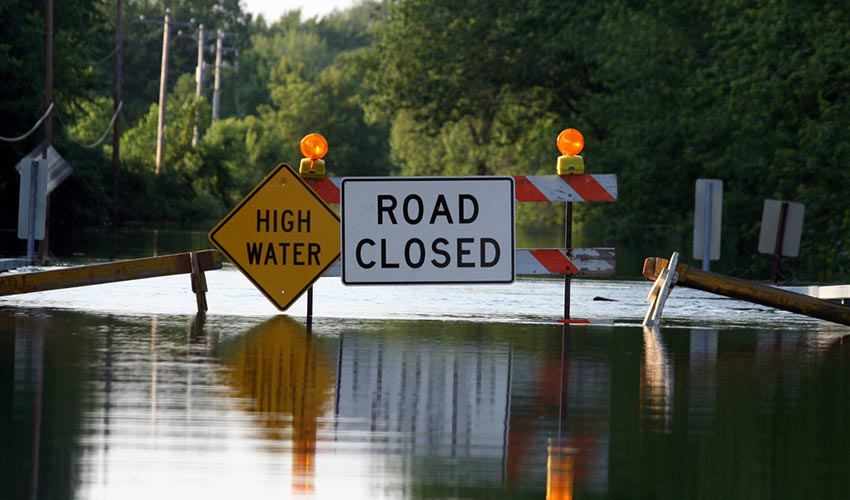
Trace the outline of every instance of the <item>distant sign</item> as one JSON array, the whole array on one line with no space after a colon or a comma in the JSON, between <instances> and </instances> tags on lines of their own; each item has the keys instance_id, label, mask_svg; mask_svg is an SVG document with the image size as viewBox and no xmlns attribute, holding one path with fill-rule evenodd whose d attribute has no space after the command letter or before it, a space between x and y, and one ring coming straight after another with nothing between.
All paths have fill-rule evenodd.
<instances>
[{"instance_id":1,"label":"distant sign","mask_svg":"<svg viewBox=\"0 0 850 500\"><path fill-rule=\"evenodd\" d=\"M286 310L338 259L340 252L340 239L339 218L316 194L288 164L280 164L243 199L209 234L210 241L274 304L281 310Z\"/></svg>"},{"instance_id":2,"label":"distant sign","mask_svg":"<svg viewBox=\"0 0 850 500\"><path fill-rule=\"evenodd\" d=\"M43 240L45 236L47 196L62 182L73 173L73 169L52 146L47 145L46 152L46 159L44 159L44 142L17 163L16 170L21 176L19 196L18 223L18 239L29 239L30 217L30 211L34 206L34 240ZM33 179L35 183L35 198L31 197ZM37 169L35 178L32 177L33 168ZM38 162L38 166L34 167L34 162Z\"/></svg>"},{"instance_id":3,"label":"distant sign","mask_svg":"<svg viewBox=\"0 0 850 500\"><path fill-rule=\"evenodd\" d=\"M32 226L34 240L43 240L45 236L48 175L48 170L45 163L38 160L33 161L23 161L17 165L17 169L20 174L18 220L17 234L19 239L29 239L29 231Z\"/></svg>"},{"instance_id":4,"label":"distant sign","mask_svg":"<svg viewBox=\"0 0 850 500\"><path fill-rule=\"evenodd\" d=\"M49 194L68 177L73 173L73 168L52 146L47 145L47 172L46 193ZM24 166L30 165L33 160L38 160L42 162L42 167L44 166L43 159L43 143L16 164L16 169L20 174Z\"/></svg>"},{"instance_id":5,"label":"distant sign","mask_svg":"<svg viewBox=\"0 0 850 500\"><path fill-rule=\"evenodd\" d=\"M765 254L775 254L778 232L783 231L783 238L781 242L781 256L797 257L799 253L805 210L804 204L767 199L764 203L758 247L759 252ZM784 220L782 221L783 205L787 206ZM784 222L784 229L780 226Z\"/></svg>"},{"instance_id":6,"label":"distant sign","mask_svg":"<svg viewBox=\"0 0 850 500\"><path fill-rule=\"evenodd\" d=\"M346 284L440 284L463 283L510 283L515 279L514 182L513 177L422 177L418 178L347 178L342 181L341 190L342 218L342 281Z\"/></svg>"},{"instance_id":7,"label":"distant sign","mask_svg":"<svg viewBox=\"0 0 850 500\"><path fill-rule=\"evenodd\" d=\"M707 255L711 261L720 260L721 246L722 218L723 181L714 179L698 179L696 183L695 194L693 259L704 259Z\"/></svg>"}]
</instances>

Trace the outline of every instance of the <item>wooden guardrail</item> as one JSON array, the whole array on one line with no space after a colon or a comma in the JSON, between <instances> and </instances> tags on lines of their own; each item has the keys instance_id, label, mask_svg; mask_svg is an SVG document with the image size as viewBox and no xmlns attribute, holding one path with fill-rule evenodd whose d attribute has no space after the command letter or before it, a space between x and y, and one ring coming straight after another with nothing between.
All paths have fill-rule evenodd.
<instances>
[{"instance_id":1,"label":"wooden guardrail","mask_svg":"<svg viewBox=\"0 0 850 500\"><path fill-rule=\"evenodd\" d=\"M759 304L841 324L850 325L850 307L833 303L828 301L749 281L700 270L680 263L675 266L677 276L675 286L684 286L737 299ZM668 259L654 258L644 259L643 274L647 279L654 280L668 267Z\"/></svg>"},{"instance_id":2,"label":"wooden guardrail","mask_svg":"<svg viewBox=\"0 0 850 500\"><path fill-rule=\"evenodd\" d=\"M222 269L222 259L220 253L214 249L201 251L129 260L27 273L19 273L0 276L0 296L35 292L100 284L180 274L192 274L192 290L196 295L199 312L205 312L207 308L205 293L208 289L203 271Z\"/></svg>"}]
</instances>

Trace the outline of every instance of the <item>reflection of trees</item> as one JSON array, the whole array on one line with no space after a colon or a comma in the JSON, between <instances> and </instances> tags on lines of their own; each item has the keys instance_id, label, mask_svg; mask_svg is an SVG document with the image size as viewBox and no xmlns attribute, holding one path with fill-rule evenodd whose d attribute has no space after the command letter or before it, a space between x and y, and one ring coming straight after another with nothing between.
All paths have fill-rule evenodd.
<instances>
[{"instance_id":1,"label":"reflection of trees","mask_svg":"<svg viewBox=\"0 0 850 500\"><path fill-rule=\"evenodd\" d=\"M86 401L91 401L90 386L85 383L88 376L87 357L93 350L93 336L77 334L97 321L90 316L60 311L47 312L35 309L0 308L0 425L3 429L0 439L0 498L67 498L78 480L79 468L74 459L80 452L80 438Z\"/></svg>"},{"instance_id":2,"label":"reflection of trees","mask_svg":"<svg viewBox=\"0 0 850 500\"><path fill-rule=\"evenodd\" d=\"M286 439L290 431L293 449L293 488L302 491L311 491L314 464L318 416L326 411L335 382L335 373L325 362L323 354L314 344L313 338L302 325L284 316L278 316L247 332L241 340L223 359L230 368L229 382L238 392L240 396L250 398L249 410L255 413L258 421L268 432L271 439Z\"/></svg>"}]
</instances>

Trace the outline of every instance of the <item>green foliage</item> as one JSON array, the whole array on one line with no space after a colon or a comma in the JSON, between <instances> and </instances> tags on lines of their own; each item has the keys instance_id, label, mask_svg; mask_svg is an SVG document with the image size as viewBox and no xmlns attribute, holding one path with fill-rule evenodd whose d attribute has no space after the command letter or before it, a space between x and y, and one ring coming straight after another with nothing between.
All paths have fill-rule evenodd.
<instances>
[{"instance_id":1,"label":"green foliage","mask_svg":"<svg viewBox=\"0 0 850 500\"><path fill-rule=\"evenodd\" d=\"M619 174L619 202L612 204L591 204L576 206L577 239L593 244L626 248L636 257L619 265L638 270L643 255L667 255L675 249L688 256L691 244L694 181L698 178L719 178L725 181L723 267L736 274L763 277L770 260L754 255L763 199L774 198L807 203L803 251L810 258L793 262L790 273L828 279L850 278L850 253L845 235L850 208L839 186L847 184L848 141L839 134L847 111L847 67L839 62L848 52L848 6L841 2L764 2L729 0L707 2L610 0L603 2L556 2L552 0L501 2L481 0L460 5L444 0L410 0L393 4L372 54L376 65L369 82L376 93L370 103L372 114L390 116L392 156L408 174L553 172L554 154L550 145L559 129L574 125L584 131L588 141L584 154L589 171Z\"/></svg>"},{"instance_id":2,"label":"green foliage","mask_svg":"<svg viewBox=\"0 0 850 500\"><path fill-rule=\"evenodd\" d=\"M54 194L54 209L67 224L103 224L113 220L216 220L279 162L299 163L299 139L309 132L322 132L331 144L326 162L331 175L411 175L548 174L555 172L555 138L562 128L577 127L586 134L585 162L590 173L618 173L619 202L575 205L575 240L586 246L618 246L621 273L636 275L645 255L690 254L695 179L713 177L724 181L724 220L721 270L746 277L765 278L770 259L755 254L763 199L772 198L806 203L802 258L784 264L789 278L847 280L850 271L850 204L842 189L850 183L850 143L845 132L850 109L850 6L842 1L668 0L510 0L365 2L321 19L303 19L297 10L275 20L252 20L234 0L221 1L215 9L205 0L180 0L170 3L173 20L203 22L207 33L227 31L227 63L240 68L222 74L221 120L210 124L211 73L208 69L201 98L195 97L196 40L173 37L169 67L165 164L159 176L154 171L162 26L135 22L141 14L161 20L163 5L155 0L126 0L121 162L117 172L111 167L111 139L95 150L79 147L101 137L112 114L112 50L114 46L114 3L101 0L57 1L54 145L74 165L75 175ZM0 77L0 135L15 136L27 131L42 114L43 15L40 2L9 0L0 5ZM15 226L18 177L12 166L41 141L39 133L25 141L0 146L0 229ZM520 205L517 220L526 229L561 226L563 210Z\"/></svg>"}]
</instances>

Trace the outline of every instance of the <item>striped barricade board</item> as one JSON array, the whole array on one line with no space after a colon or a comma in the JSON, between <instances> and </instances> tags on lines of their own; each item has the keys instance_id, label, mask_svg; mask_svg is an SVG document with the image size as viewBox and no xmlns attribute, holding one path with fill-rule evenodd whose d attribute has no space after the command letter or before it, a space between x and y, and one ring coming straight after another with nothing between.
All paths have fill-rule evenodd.
<instances>
[{"instance_id":1,"label":"striped barricade board","mask_svg":"<svg viewBox=\"0 0 850 500\"><path fill-rule=\"evenodd\" d=\"M580 175L513 175L515 187L515 201L520 202L612 202L617 200L618 186L616 174L584 174ZM517 276L552 275L609 276L615 274L615 261L616 253L614 248L584 248L562 249L516 249L516 272ZM340 186L343 179L335 176L317 179L307 178L303 180L327 203L340 204ZM340 277L341 267L338 262L324 274L330 277Z\"/></svg>"},{"instance_id":2,"label":"striped barricade board","mask_svg":"<svg viewBox=\"0 0 850 500\"><path fill-rule=\"evenodd\" d=\"M609 276L615 273L615 248L577 248L572 250L562 249L516 249L516 272L517 276L569 275L592 276ZM341 266L338 261L323 275L327 277L341 277Z\"/></svg>"},{"instance_id":3,"label":"striped barricade board","mask_svg":"<svg viewBox=\"0 0 850 500\"><path fill-rule=\"evenodd\" d=\"M513 177L515 181L515 198L517 202L612 202L617 200L617 174L584 174L563 176L553 175L517 175ZM317 179L305 178L304 181L327 203L340 204L340 184L343 178L331 177Z\"/></svg>"}]
</instances>

